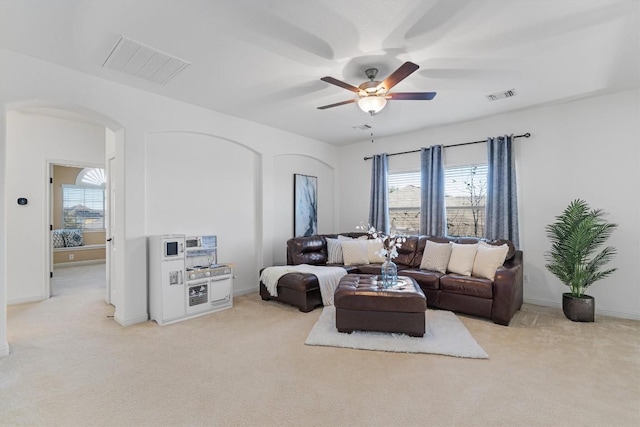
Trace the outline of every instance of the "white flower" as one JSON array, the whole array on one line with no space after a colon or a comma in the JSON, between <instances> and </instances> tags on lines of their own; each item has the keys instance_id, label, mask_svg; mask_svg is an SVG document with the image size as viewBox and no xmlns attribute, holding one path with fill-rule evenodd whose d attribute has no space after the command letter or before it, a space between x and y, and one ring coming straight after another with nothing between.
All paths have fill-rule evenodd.
<instances>
[{"instance_id":1,"label":"white flower","mask_svg":"<svg viewBox=\"0 0 640 427\"><path fill-rule=\"evenodd\" d=\"M397 249L406 241L406 237L404 236L393 234L387 234L377 230L368 223L365 227L361 222L361 225L355 228L362 230L367 230L367 232L371 237L377 241L382 242L383 248L376 255L389 259L393 259L399 255Z\"/></svg>"}]
</instances>

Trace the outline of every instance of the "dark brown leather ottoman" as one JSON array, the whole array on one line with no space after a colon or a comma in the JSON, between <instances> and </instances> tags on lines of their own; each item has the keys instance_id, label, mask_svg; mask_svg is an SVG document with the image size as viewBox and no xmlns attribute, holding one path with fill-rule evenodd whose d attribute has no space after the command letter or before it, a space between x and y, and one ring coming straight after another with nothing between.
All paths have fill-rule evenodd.
<instances>
[{"instance_id":1,"label":"dark brown leather ottoman","mask_svg":"<svg viewBox=\"0 0 640 427\"><path fill-rule=\"evenodd\" d=\"M348 274L341 279L334 295L334 305L336 309L336 327L338 331L350 333L355 330L403 333L416 337L424 336L425 328L426 299L424 294L413 278L400 276L398 280L405 285L383 290L377 286L376 276L370 275Z\"/></svg>"}]
</instances>

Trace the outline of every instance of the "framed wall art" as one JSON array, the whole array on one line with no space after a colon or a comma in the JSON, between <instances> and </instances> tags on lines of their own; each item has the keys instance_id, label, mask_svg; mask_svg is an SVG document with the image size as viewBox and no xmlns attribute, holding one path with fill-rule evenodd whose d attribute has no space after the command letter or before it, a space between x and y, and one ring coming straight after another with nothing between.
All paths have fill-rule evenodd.
<instances>
[{"instance_id":1,"label":"framed wall art","mask_svg":"<svg viewBox=\"0 0 640 427\"><path fill-rule=\"evenodd\" d=\"M298 174L294 174L294 237L317 235L317 177Z\"/></svg>"}]
</instances>

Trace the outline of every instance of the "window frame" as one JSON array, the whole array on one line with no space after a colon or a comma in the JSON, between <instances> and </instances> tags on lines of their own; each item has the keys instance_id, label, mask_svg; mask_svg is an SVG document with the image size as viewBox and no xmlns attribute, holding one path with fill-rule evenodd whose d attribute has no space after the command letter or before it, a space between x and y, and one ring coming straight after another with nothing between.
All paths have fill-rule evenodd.
<instances>
[{"instance_id":1,"label":"window frame","mask_svg":"<svg viewBox=\"0 0 640 427\"><path fill-rule=\"evenodd\" d=\"M104 186L79 185L73 184L62 184L62 201L61 224L61 229L80 229L84 231L106 231L106 219L105 215L106 205L106 192ZM68 200L66 196L69 190L73 190L75 191L82 190L83 195L81 204L89 209L96 210L96 208L94 207L87 206L87 199L86 192L89 191L102 192L102 205L101 209L102 213L100 216L86 217L78 222L78 216L75 217L75 223L72 225L67 223L66 209L70 209L66 205ZM87 220L92 218L101 219L101 227L87 227ZM96 201L95 197L92 201ZM74 208L77 204L73 206Z\"/></svg>"},{"instance_id":2,"label":"window frame","mask_svg":"<svg viewBox=\"0 0 640 427\"><path fill-rule=\"evenodd\" d=\"M486 218L486 195L487 175L488 163L473 163L473 164L445 166L445 189L446 223L447 236L452 237L483 237ZM409 185L414 185L420 189L421 183L421 175L420 171L412 170L397 170L388 172L388 185L389 203L388 210L391 227L398 232L408 234L419 234L421 201L418 196L418 200L417 213L414 215L415 207L411 206L391 206L391 194L399 189L404 187L397 188L396 183L405 181ZM484 179L480 184L481 187L480 192L485 194L479 196L483 203L474 205L473 203L477 203L476 199L472 200L470 206L460 205L452 205L447 203L447 181L451 179L451 171L460 170L467 170L471 171L472 168L480 168L480 172L484 172ZM450 224L451 214L454 210L461 211L467 210L471 211L472 224L466 225L473 227L473 233L468 233L458 234L450 233ZM393 213L394 210L404 210L404 214L410 217L409 221L414 221L414 227L408 228L404 226L395 226L399 222ZM396 180L391 177L394 175L406 175L401 179ZM412 175L412 179L408 179Z\"/></svg>"}]
</instances>

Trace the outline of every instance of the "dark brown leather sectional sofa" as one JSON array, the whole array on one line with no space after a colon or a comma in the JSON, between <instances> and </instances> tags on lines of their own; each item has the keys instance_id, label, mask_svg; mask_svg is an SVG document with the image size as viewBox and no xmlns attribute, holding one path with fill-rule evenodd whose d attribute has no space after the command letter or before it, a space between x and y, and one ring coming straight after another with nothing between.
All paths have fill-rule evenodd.
<instances>
[{"instance_id":1,"label":"dark brown leather sectional sofa","mask_svg":"<svg viewBox=\"0 0 640 427\"><path fill-rule=\"evenodd\" d=\"M523 252L515 249L512 242L505 240L487 241L487 243L497 245L507 244L509 248L506 260L497 270L493 281L483 278L419 269L427 240L465 244L477 243L480 239L470 238L449 238L426 236L409 236L398 250L399 254L394 260L398 267L398 274L411 277L419 284L427 299L427 307L432 308L443 309L490 319L497 324L508 325L513 316L521 307L523 300ZM277 286L278 296L274 297L269 294L264 284L260 282L260 293L263 300L273 299L297 306L302 312L307 312L322 304L319 286L316 276L304 273L288 273L280 278ZM327 245L326 238L336 238L336 234L292 238L287 243L287 263L291 265L308 264L337 266L337 264L327 264ZM349 273L380 274L380 264L366 264L354 266L343 266ZM343 236L358 237L364 233L342 233Z\"/></svg>"}]
</instances>

